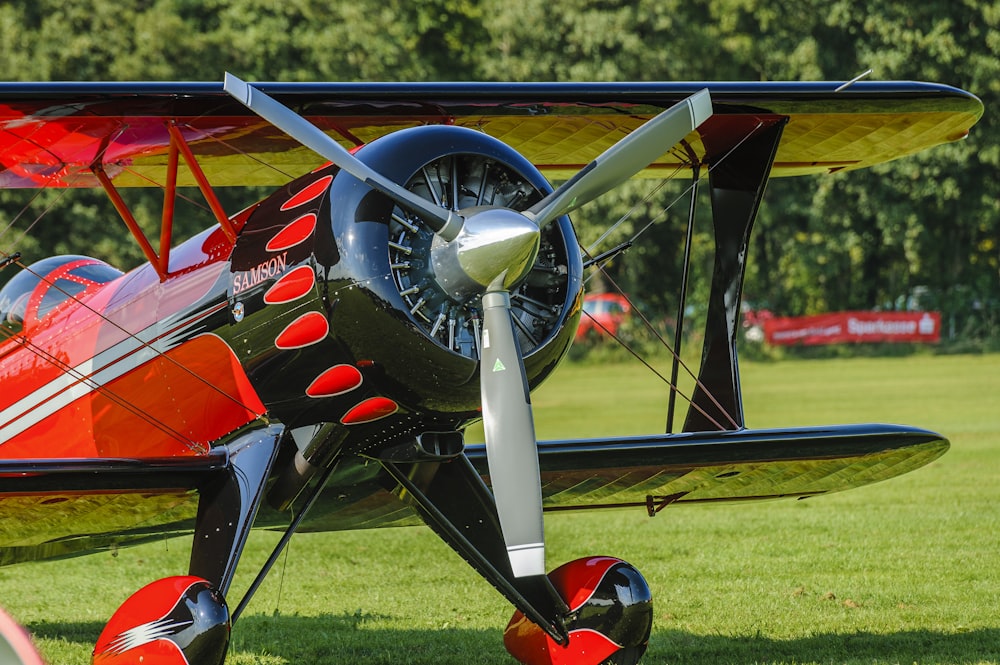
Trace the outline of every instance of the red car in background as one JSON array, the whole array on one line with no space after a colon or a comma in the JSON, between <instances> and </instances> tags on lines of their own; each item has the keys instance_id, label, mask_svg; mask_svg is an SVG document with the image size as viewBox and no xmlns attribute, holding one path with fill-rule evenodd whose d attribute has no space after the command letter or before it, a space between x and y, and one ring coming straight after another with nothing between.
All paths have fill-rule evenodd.
<instances>
[{"instance_id":1,"label":"red car in background","mask_svg":"<svg viewBox=\"0 0 1000 665\"><path fill-rule=\"evenodd\" d=\"M578 341L590 334L602 335L606 332L617 336L619 327L630 316L631 306L629 302L624 296L614 293L603 293L599 294L589 294L585 296L582 315L575 339Z\"/></svg>"}]
</instances>

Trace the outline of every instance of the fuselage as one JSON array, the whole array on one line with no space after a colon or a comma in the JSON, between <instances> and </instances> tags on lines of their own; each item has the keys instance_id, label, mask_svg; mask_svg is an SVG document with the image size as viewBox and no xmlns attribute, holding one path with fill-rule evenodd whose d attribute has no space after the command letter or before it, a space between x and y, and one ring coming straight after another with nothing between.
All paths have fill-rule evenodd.
<instances>
[{"instance_id":1,"label":"fuselage","mask_svg":"<svg viewBox=\"0 0 1000 665\"><path fill-rule=\"evenodd\" d=\"M37 275L35 291L60 302L47 312L29 311L20 331L11 331L0 347L0 380L3 384L0 455L10 458L165 457L202 454L219 438L267 412L228 345L215 333L225 322L229 251L221 232L208 232L177 247L174 274L162 283L149 264L102 284L90 283L84 291L69 298L50 274Z\"/></svg>"},{"instance_id":2,"label":"fuselage","mask_svg":"<svg viewBox=\"0 0 1000 665\"><path fill-rule=\"evenodd\" d=\"M0 342L0 455L9 458L156 458L203 454L231 433L258 420L272 420L300 433L298 448L313 463L323 465L342 452L368 454L426 431L459 431L479 414L477 298L456 303L434 288L430 233L384 198L333 165L301 177L233 218L238 235L234 244L215 227L173 248L165 280L148 264L104 282L93 279L67 293L50 275L38 275L28 300L57 304L23 313L24 320L4 328L7 338ZM549 186L540 175L513 151L479 133L452 127L426 127L393 134L357 152L381 170L439 203L456 209L476 203L528 204ZM569 222L565 218L550 226L534 270L520 290L521 341L530 385L538 385L566 353L578 315L582 267Z\"/></svg>"}]
</instances>

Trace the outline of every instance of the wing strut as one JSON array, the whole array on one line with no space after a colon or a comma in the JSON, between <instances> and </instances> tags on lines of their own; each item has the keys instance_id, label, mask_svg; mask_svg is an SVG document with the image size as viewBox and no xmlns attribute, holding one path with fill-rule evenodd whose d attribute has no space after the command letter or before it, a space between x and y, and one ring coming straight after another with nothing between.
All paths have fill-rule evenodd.
<instances>
[{"instance_id":1,"label":"wing strut","mask_svg":"<svg viewBox=\"0 0 1000 665\"><path fill-rule=\"evenodd\" d=\"M680 358L682 350L682 341L690 268L694 221L697 208L698 185L700 174L700 164L696 161L692 161L692 180L687 228L684 253L681 284L676 319L674 342L673 348L668 409L667 413L666 434L673 432Z\"/></svg>"},{"instance_id":2,"label":"wing strut","mask_svg":"<svg viewBox=\"0 0 1000 665\"><path fill-rule=\"evenodd\" d=\"M136 241L147 260L156 271L161 281L170 276L169 261L175 204L177 195L177 179L180 157L184 159L214 217L229 241L235 243L237 230L223 208L211 185L177 125L169 124L167 128L170 136L167 170L167 181L164 187L164 198L158 254L154 248L101 163L95 163L91 169Z\"/></svg>"},{"instance_id":3,"label":"wing strut","mask_svg":"<svg viewBox=\"0 0 1000 665\"><path fill-rule=\"evenodd\" d=\"M750 233L760 205L787 118L775 117L766 122L755 119L759 124L746 140L723 156L726 146L706 146L710 153L706 161L713 165L709 172L715 242L715 262L706 320L702 359L696 386L683 428L685 432L715 430L718 422L731 421L735 430L745 426L736 347L736 336L740 321L740 302Z\"/></svg>"},{"instance_id":4,"label":"wing strut","mask_svg":"<svg viewBox=\"0 0 1000 665\"><path fill-rule=\"evenodd\" d=\"M156 270L162 282L168 275L163 268L160 260L155 251L122 197L101 165L95 165L92 170L99 181L130 232L139 245L145 257Z\"/></svg>"},{"instance_id":5,"label":"wing strut","mask_svg":"<svg viewBox=\"0 0 1000 665\"><path fill-rule=\"evenodd\" d=\"M196 181L201 192L226 236L233 243L236 239L236 231L225 212L205 174L177 126L169 123L168 128L171 138L171 146L179 150ZM174 171L173 178L176 183L176 175L177 163L173 165ZM176 196L176 190L172 193L167 193Z\"/></svg>"}]
</instances>

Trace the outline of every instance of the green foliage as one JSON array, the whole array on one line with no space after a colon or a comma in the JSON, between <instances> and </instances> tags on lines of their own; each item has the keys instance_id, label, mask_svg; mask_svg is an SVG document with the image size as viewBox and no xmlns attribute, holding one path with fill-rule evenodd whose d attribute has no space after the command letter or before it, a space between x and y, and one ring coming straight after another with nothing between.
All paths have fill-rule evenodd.
<instances>
[{"instance_id":1,"label":"green foliage","mask_svg":"<svg viewBox=\"0 0 1000 665\"><path fill-rule=\"evenodd\" d=\"M524 0L355 0L338 4L313 0L140 0L73 2L22 0L0 4L0 75L9 80L219 80L225 68L252 80L483 80L512 81L577 80L846 80L871 66L873 78L926 80L957 85L981 96L988 111L967 140L864 172L771 182L752 239L744 299L787 315L852 308L895 307L919 291L924 305L941 309L955 335L984 340L1000 337L1000 138L996 109L1000 100L1000 10L995 2L934 0L917 4L903 0L646 0L619 2ZM608 266L609 277L649 306L651 318L675 316L687 204L672 184L649 196L646 182L613 193L574 216L586 246L631 210L625 223L598 251L655 222L630 251ZM114 215L89 194L68 193L22 241L21 234L49 203L45 196L0 236L1 250L105 252L124 268L139 258ZM701 202L696 230L690 301L703 303L711 273L709 203ZM1 229L23 209L25 197L0 192ZM141 199L142 222L156 225L158 193Z\"/></svg>"},{"instance_id":2,"label":"green foliage","mask_svg":"<svg viewBox=\"0 0 1000 665\"><path fill-rule=\"evenodd\" d=\"M995 338L1000 304L1000 188L996 115L990 112L998 98L998 63L991 51L1000 38L1000 15L993 4L966 2L929 2L916 7L907 2L872 2L862 11L854 1L827 4L807 25L812 35L828 35L827 46L837 47L842 59L822 64L822 75L834 80L871 66L877 77L939 81L964 87L982 96L988 110L968 140L864 172L813 180L813 195L795 191L810 207L788 216L787 196L769 191L768 204L758 223L756 251L765 261L751 276L749 289L767 292L766 300L777 312L794 314L853 308L897 307L916 291L924 293L921 306L943 310L946 320L955 322L956 333ZM781 218L769 213L779 209Z\"/></svg>"}]
</instances>

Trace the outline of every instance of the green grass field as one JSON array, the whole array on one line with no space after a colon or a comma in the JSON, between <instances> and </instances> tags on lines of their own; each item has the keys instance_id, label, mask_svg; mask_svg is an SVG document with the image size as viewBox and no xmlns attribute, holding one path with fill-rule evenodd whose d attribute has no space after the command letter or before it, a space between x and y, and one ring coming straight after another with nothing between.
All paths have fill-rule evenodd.
<instances>
[{"instance_id":1,"label":"green grass field","mask_svg":"<svg viewBox=\"0 0 1000 665\"><path fill-rule=\"evenodd\" d=\"M670 508L651 519L639 511L551 516L546 522L549 566L588 554L611 554L629 560L645 574L655 594L655 624L645 664L939 663L959 664L1000 663L1000 355L745 363L742 368L748 425L756 427L878 421L918 425L942 432L952 440L952 450L930 466L888 482L814 500ZM511 610L505 601L425 528L298 536L236 626L228 664L513 664L500 639ZM50 665L88 664L91 648L108 617L133 590L158 577L186 572L187 542L174 540L110 554L0 568L0 603L31 629ZM534 396L540 438L663 431L666 391L642 367L567 365ZM272 533L254 533L229 602L234 604L277 538Z\"/></svg>"}]
</instances>

